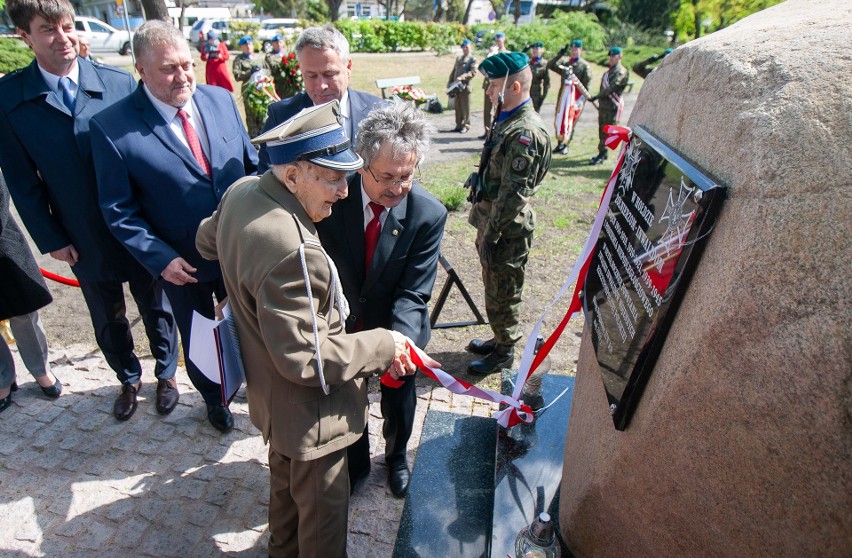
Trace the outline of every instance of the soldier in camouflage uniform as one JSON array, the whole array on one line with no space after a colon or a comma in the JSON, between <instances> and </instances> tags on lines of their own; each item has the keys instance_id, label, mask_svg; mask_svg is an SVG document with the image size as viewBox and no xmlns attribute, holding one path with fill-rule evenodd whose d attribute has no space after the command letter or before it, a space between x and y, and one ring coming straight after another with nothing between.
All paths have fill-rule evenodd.
<instances>
[{"instance_id":1,"label":"soldier in camouflage uniform","mask_svg":"<svg viewBox=\"0 0 852 558\"><path fill-rule=\"evenodd\" d=\"M447 86L448 88L458 82L457 88L453 94L455 101L455 112L456 126L454 132L466 133L470 126L470 100L471 94L470 83L472 79L476 75L477 67L476 59L470 55L471 43L470 39L464 39L460 45L463 54L456 58L453 69L450 74Z\"/></svg>"},{"instance_id":2,"label":"soldier in camouflage uniform","mask_svg":"<svg viewBox=\"0 0 852 558\"><path fill-rule=\"evenodd\" d=\"M532 101L534 110L539 113L550 87L550 79L547 67L547 60L543 58L544 45L541 41L530 44L530 67L532 74L532 80L530 94Z\"/></svg>"},{"instance_id":3,"label":"soldier in camouflage uniform","mask_svg":"<svg viewBox=\"0 0 852 558\"><path fill-rule=\"evenodd\" d=\"M607 125L618 124L623 106L623 93L628 83L628 70L620 64L622 56L622 50L618 47L614 47L609 50L609 69L602 77L600 91L590 100L597 100L599 109L599 135L598 154L589 161L590 166L600 164L607 159L607 149L604 142L607 137L603 128Z\"/></svg>"},{"instance_id":4,"label":"soldier in camouflage uniform","mask_svg":"<svg viewBox=\"0 0 852 558\"><path fill-rule=\"evenodd\" d=\"M283 37L277 33L271 40L271 51L265 55L265 61L273 79L276 93L282 101L293 96L299 91L294 90L289 81L285 73L282 63L284 59L288 54L282 50Z\"/></svg>"},{"instance_id":5,"label":"soldier in camouflage uniform","mask_svg":"<svg viewBox=\"0 0 852 558\"><path fill-rule=\"evenodd\" d=\"M563 113L569 109L570 102L580 103L580 109L570 115L575 123L578 120L585 102L578 99L583 95L575 89L573 99L562 99L566 92L567 81L572 73L588 91L591 80L591 74L588 63L582 57L583 42L576 38L569 45L565 45L554 58L548 62L547 68L560 75L560 88L557 97L557 104L554 123L556 132L557 145L553 153L567 154L568 146L573 138L575 126L571 125L571 132L567 137L559 131L565 129L564 119L570 116ZM570 49L570 56L566 56Z\"/></svg>"},{"instance_id":6,"label":"soldier in camouflage uniform","mask_svg":"<svg viewBox=\"0 0 852 558\"><path fill-rule=\"evenodd\" d=\"M654 70L655 70L657 66L651 67L651 65L660 61L673 51L670 47L663 52L636 63L632 66L632 70L644 79Z\"/></svg>"},{"instance_id":7,"label":"soldier in camouflage uniform","mask_svg":"<svg viewBox=\"0 0 852 558\"><path fill-rule=\"evenodd\" d=\"M467 180L476 193L468 220L477 230L476 245L482 267L486 311L494 337L486 341L473 339L467 349L484 357L471 363L469 373L480 375L489 374L512 366L515 345L521 338L520 317L525 269L534 233L536 216L530 202L549 168L551 159L550 138L544 124L532 105L529 92L532 78L527 56L519 52L498 53L486 59L479 65L479 70L491 80L487 91L495 104L502 90L504 98L501 110L494 124L494 130L484 149L492 151L481 176L474 174Z\"/></svg>"},{"instance_id":8,"label":"soldier in camouflage uniform","mask_svg":"<svg viewBox=\"0 0 852 558\"><path fill-rule=\"evenodd\" d=\"M253 87L251 76L256 72L262 69L268 69L265 60L253 58L253 42L251 36L244 36L239 40L238 44L242 52L233 60L232 72L236 80L243 83L241 88L244 105L246 125L249 137L253 138L259 135L265 121L265 115L259 115L251 109L249 101L248 88Z\"/></svg>"}]
</instances>

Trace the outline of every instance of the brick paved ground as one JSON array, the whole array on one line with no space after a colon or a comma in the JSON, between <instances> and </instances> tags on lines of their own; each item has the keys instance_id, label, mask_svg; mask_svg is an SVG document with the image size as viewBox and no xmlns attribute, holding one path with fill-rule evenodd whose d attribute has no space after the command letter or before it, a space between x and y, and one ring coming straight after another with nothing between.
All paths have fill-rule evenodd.
<instances>
[{"instance_id":1,"label":"brick paved ground","mask_svg":"<svg viewBox=\"0 0 852 558\"><path fill-rule=\"evenodd\" d=\"M160 417L154 408L153 360L146 359L139 408L131 421L120 423L111 415L112 404L118 390L116 379L98 354L72 348L51 354L54 372L63 384L63 394L56 402L45 399L15 352L20 390L13 394L13 405L0 415L0 556L149 556L153 557L266 556L268 487L267 449L249 420L245 401L237 398L232 404L235 420L235 430L223 436L209 425L201 398L192 388L182 367L178 373L181 401L171 415ZM391 556L404 501L393 498L386 487L378 397L371 394L372 474L351 500L349 554L352 558ZM444 388L418 388L419 401L409 459L413 464L427 408L486 417L492 408L468 397L454 397Z\"/></svg>"}]
</instances>

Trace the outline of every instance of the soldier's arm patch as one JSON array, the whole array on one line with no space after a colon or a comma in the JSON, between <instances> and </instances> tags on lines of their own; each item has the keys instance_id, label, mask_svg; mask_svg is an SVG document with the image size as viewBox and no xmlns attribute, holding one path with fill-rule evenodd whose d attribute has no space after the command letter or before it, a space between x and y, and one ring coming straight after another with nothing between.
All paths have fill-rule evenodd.
<instances>
[{"instance_id":1,"label":"soldier's arm patch","mask_svg":"<svg viewBox=\"0 0 852 558\"><path fill-rule=\"evenodd\" d=\"M531 142L531 138L528 136L521 134L518 138L518 142L526 146L529 146Z\"/></svg>"},{"instance_id":2,"label":"soldier's arm patch","mask_svg":"<svg viewBox=\"0 0 852 558\"><path fill-rule=\"evenodd\" d=\"M519 156L514 158L511 163L512 169L517 172L523 171L527 167L528 163L527 159L523 157Z\"/></svg>"}]
</instances>

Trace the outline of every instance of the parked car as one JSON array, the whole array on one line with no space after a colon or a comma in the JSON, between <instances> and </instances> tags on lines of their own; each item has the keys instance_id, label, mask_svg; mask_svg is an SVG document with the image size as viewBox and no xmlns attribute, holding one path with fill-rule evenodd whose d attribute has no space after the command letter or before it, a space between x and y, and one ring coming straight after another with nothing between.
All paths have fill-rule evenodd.
<instances>
[{"instance_id":1,"label":"parked car","mask_svg":"<svg viewBox=\"0 0 852 558\"><path fill-rule=\"evenodd\" d=\"M220 41L224 41L226 45L230 46L230 36L229 21L222 19L199 19L193 25L190 34L190 42L193 47L198 48L207 40L207 33L211 30L217 31L219 36Z\"/></svg>"},{"instance_id":2,"label":"parked car","mask_svg":"<svg viewBox=\"0 0 852 558\"><path fill-rule=\"evenodd\" d=\"M118 53L122 55L129 54L132 34L126 31L117 29L98 19L86 16L77 16L75 19L75 27L78 35L86 37L89 41L90 47L90 51L94 53Z\"/></svg>"},{"instance_id":3,"label":"parked car","mask_svg":"<svg viewBox=\"0 0 852 558\"><path fill-rule=\"evenodd\" d=\"M271 52L271 40L276 34L280 34L285 40L289 41L293 39L300 30L298 19L288 18L270 18L262 21L261 26L257 34L257 38L261 42L264 52Z\"/></svg>"}]
</instances>

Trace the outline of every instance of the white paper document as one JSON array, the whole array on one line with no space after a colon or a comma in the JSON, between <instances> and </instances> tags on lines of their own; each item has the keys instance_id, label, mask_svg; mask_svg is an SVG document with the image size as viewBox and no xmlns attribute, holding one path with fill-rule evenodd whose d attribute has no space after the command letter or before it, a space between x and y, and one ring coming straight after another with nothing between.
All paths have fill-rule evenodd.
<instances>
[{"instance_id":1,"label":"white paper document","mask_svg":"<svg viewBox=\"0 0 852 558\"><path fill-rule=\"evenodd\" d=\"M189 353L189 358L209 380L221 386L222 404L226 407L245 380L245 375L235 326L228 301L217 307L217 315L221 313L221 320L210 320L193 311Z\"/></svg>"}]
</instances>

